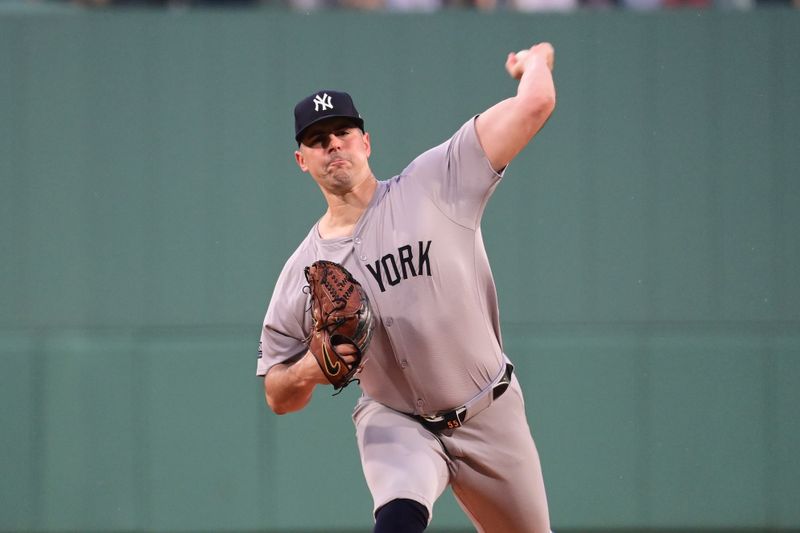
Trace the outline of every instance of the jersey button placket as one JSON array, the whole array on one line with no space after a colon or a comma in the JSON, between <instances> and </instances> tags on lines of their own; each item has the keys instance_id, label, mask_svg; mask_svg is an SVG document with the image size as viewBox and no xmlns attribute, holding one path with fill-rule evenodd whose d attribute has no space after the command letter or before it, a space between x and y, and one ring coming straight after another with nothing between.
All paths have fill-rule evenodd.
<instances>
[{"instance_id":1,"label":"jersey button placket","mask_svg":"<svg viewBox=\"0 0 800 533\"><path fill-rule=\"evenodd\" d=\"M362 239L358 236L354 237L353 242L356 247L358 252L358 256L361 261L366 261L367 257L363 252L361 248L362 243Z\"/></svg>"}]
</instances>

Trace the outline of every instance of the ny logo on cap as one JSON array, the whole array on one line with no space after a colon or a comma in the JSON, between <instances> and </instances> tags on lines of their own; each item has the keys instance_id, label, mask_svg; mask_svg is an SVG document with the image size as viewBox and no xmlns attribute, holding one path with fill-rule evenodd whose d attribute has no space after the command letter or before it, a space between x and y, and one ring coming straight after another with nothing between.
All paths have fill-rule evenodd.
<instances>
[{"instance_id":1,"label":"ny logo on cap","mask_svg":"<svg viewBox=\"0 0 800 533\"><path fill-rule=\"evenodd\" d=\"M320 111L320 106L322 111L324 111L327 109L333 109L333 105L330 97L326 92L322 96L316 95L313 101L315 106L315 110L316 112Z\"/></svg>"}]
</instances>

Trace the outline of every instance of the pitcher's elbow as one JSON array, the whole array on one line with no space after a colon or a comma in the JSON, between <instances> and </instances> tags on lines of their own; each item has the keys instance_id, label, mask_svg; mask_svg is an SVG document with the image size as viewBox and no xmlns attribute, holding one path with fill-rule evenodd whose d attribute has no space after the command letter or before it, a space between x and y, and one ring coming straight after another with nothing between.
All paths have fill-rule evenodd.
<instances>
[{"instance_id":1,"label":"pitcher's elbow","mask_svg":"<svg viewBox=\"0 0 800 533\"><path fill-rule=\"evenodd\" d=\"M554 110L556 105L556 97L554 92L542 92L528 98L523 101L518 109L519 116L524 117L522 121L536 133L543 123L547 120Z\"/></svg>"},{"instance_id":2,"label":"pitcher's elbow","mask_svg":"<svg viewBox=\"0 0 800 533\"><path fill-rule=\"evenodd\" d=\"M532 112L535 116L548 118L555 108L557 101L555 92L548 92L538 96L534 102Z\"/></svg>"},{"instance_id":3,"label":"pitcher's elbow","mask_svg":"<svg viewBox=\"0 0 800 533\"><path fill-rule=\"evenodd\" d=\"M289 411L286 407L283 402L279 402L274 396L269 393L265 383L265 397L266 403L268 407L274 414L278 415L282 415L288 413Z\"/></svg>"},{"instance_id":4,"label":"pitcher's elbow","mask_svg":"<svg viewBox=\"0 0 800 533\"><path fill-rule=\"evenodd\" d=\"M291 411L283 407L272 404L269 405L269 406L272 412L277 415L283 415L287 414Z\"/></svg>"}]
</instances>

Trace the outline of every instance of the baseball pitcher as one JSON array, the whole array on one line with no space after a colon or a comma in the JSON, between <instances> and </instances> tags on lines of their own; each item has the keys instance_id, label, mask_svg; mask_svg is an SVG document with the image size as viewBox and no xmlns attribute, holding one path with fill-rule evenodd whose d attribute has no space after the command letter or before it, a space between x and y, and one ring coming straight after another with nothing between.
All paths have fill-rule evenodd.
<instances>
[{"instance_id":1,"label":"baseball pitcher","mask_svg":"<svg viewBox=\"0 0 800 533\"><path fill-rule=\"evenodd\" d=\"M449 139L418 156L402 172L388 180L378 180L370 170L371 140L349 93L323 89L301 100L294 109L297 166L318 184L328 208L282 268L263 322L257 374L263 376L267 404L278 415L304 409L317 385L359 386L362 392L352 415L365 480L373 498L374 532L423 532L432 519L435 502L449 485L477 531L495 533L546 533L551 530L539 457L526 418L522 391L502 344L496 291L481 233L481 217L508 164L542 128L556 105L552 73L555 50L546 42L508 56L504 67L518 83L516 94L466 121Z\"/></svg>"}]
</instances>

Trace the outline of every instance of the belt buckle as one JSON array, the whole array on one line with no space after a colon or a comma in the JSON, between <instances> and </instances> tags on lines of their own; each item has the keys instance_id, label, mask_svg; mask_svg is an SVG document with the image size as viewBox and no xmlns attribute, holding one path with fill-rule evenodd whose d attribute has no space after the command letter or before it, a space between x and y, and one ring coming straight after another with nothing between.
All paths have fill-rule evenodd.
<instances>
[{"instance_id":1,"label":"belt buckle","mask_svg":"<svg viewBox=\"0 0 800 533\"><path fill-rule=\"evenodd\" d=\"M454 410L449 413L445 414L443 418L447 429L455 429L461 427L463 423L463 416L466 412L466 409L464 407Z\"/></svg>"},{"instance_id":2,"label":"belt buckle","mask_svg":"<svg viewBox=\"0 0 800 533\"><path fill-rule=\"evenodd\" d=\"M436 416L422 416L423 419L431 426L437 430L448 429L455 429L461 427L463 424L463 420L466 409L464 406L444 414Z\"/></svg>"}]
</instances>

